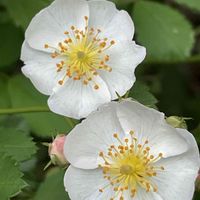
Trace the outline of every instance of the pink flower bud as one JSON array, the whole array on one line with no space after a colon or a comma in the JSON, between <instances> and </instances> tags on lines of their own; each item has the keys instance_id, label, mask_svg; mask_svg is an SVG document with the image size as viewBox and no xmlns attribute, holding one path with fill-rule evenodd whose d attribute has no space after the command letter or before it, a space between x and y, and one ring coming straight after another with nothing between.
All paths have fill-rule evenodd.
<instances>
[{"instance_id":1,"label":"pink flower bud","mask_svg":"<svg viewBox=\"0 0 200 200\"><path fill-rule=\"evenodd\" d=\"M66 137L65 135L57 135L53 142L49 145L49 150L48 150L50 158L51 158L51 162L55 165L64 166L68 163L64 155L64 145Z\"/></svg>"},{"instance_id":2,"label":"pink flower bud","mask_svg":"<svg viewBox=\"0 0 200 200\"><path fill-rule=\"evenodd\" d=\"M200 169L196 180L196 190L199 191L200 191Z\"/></svg>"}]
</instances>

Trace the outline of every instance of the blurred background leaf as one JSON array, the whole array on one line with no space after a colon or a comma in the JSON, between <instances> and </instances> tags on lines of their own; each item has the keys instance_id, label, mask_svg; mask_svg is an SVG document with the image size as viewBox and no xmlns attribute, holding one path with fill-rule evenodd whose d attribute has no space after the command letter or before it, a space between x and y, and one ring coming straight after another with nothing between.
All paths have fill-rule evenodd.
<instances>
[{"instance_id":1,"label":"blurred background leaf","mask_svg":"<svg viewBox=\"0 0 200 200\"><path fill-rule=\"evenodd\" d=\"M14 160L19 161L23 161L29 159L32 155L36 153L36 149L37 149L31 137L28 136L28 133L23 132L15 129L13 128L0 128L0 136L1 134L0 141L0 154L4 154L13 158Z\"/></svg>"},{"instance_id":2,"label":"blurred background leaf","mask_svg":"<svg viewBox=\"0 0 200 200\"><path fill-rule=\"evenodd\" d=\"M0 47L0 68L4 68L7 67L12 64L16 63L19 58L21 46L21 44L23 40L23 36L21 30L14 26L13 24L9 23L1 24L0 25Z\"/></svg>"},{"instance_id":3,"label":"blurred background leaf","mask_svg":"<svg viewBox=\"0 0 200 200\"><path fill-rule=\"evenodd\" d=\"M153 2L142 1L138 1L135 6L133 12L133 18L135 23L137 36L138 41L147 48L147 61L150 60L163 62L168 61L177 61L183 60L190 56L191 51L194 43L194 33L190 24L183 15L182 15L177 11L165 5L165 6L161 4Z\"/></svg>"},{"instance_id":4,"label":"blurred background leaf","mask_svg":"<svg viewBox=\"0 0 200 200\"><path fill-rule=\"evenodd\" d=\"M187 6L192 9L200 11L200 4L199 0L174 0L177 2L183 5Z\"/></svg>"},{"instance_id":5,"label":"blurred background leaf","mask_svg":"<svg viewBox=\"0 0 200 200\"><path fill-rule=\"evenodd\" d=\"M9 197L17 195L21 190L22 189L27 185L21 178L23 175L20 171L17 164L16 164L14 160L13 161L10 157L6 157L2 154L0 154L0 186L1 184L0 190L0 194L1 200L7 200L8 198Z\"/></svg>"},{"instance_id":6,"label":"blurred background leaf","mask_svg":"<svg viewBox=\"0 0 200 200\"><path fill-rule=\"evenodd\" d=\"M12 77L9 81L8 89L10 96L13 109L14 108L32 107L36 106L43 107L47 107L47 97L39 93L34 87L28 79L21 75L19 75ZM67 133L70 129L70 127L64 117L56 115L56 114L49 112L41 113L43 112L39 113L34 113L22 114L22 115L27 121L30 126L32 131L39 136L46 137L51 137L58 134L59 133Z\"/></svg>"},{"instance_id":7,"label":"blurred background leaf","mask_svg":"<svg viewBox=\"0 0 200 200\"><path fill-rule=\"evenodd\" d=\"M21 26L24 30L27 27L33 16L43 8L49 4L53 0L2 0L3 4L6 8L9 14L17 26Z\"/></svg>"},{"instance_id":8,"label":"blurred background leaf","mask_svg":"<svg viewBox=\"0 0 200 200\"><path fill-rule=\"evenodd\" d=\"M8 91L7 86L8 80L8 76L4 74L1 74L0 72L0 92L1 90L0 95L0 108L6 108L10 107L11 104Z\"/></svg>"},{"instance_id":9,"label":"blurred background leaf","mask_svg":"<svg viewBox=\"0 0 200 200\"><path fill-rule=\"evenodd\" d=\"M37 191L35 197L32 199L35 200L47 200L45 199L52 200L57 200L55 199L64 200L69 200L69 198L67 198L67 194L65 191L63 182L64 172L66 171L59 169L54 169L48 173L44 181L40 186Z\"/></svg>"},{"instance_id":10,"label":"blurred background leaf","mask_svg":"<svg viewBox=\"0 0 200 200\"><path fill-rule=\"evenodd\" d=\"M145 84L139 81L136 81L133 87L130 92L129 96L141 103L145 105L150 107L154 107L154 108L156 107L156 103L158 102L157 100L150 91L150 88Z\"/></svg>"}]
</instances>

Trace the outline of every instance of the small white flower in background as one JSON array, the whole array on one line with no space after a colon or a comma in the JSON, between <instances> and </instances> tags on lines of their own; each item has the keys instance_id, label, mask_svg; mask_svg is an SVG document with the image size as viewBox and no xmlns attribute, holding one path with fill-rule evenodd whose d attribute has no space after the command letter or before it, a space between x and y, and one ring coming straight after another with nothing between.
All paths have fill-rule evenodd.
<instances>
[{"instance_id":1,"label":"small white flower in background","mask_svg":"<svg viewBox=\"0 0 200 200\"><path fill-rule=\"evenodd\" d=\"M88 118L74 128L69 135L64 147L64 152L66 157L71 164L65 175L64 182L66 190L72 200L170 200L191 200L194 192L195 182L198 173L200 162L198 148L195 140L191 133L184 129L174 128L167 124L165 120L164 114L135 102L127 101L123 101L119 103L114 102L102 107L97 111L89 115Z\"/></svg>"},{"instance_id":2,"label":"small white flower in background","mask_svg":"<svg viewBox=\"0 0 200 200\"><path fill-rule=\"evenodd\" d=\"M25 33L25 41L22 48L21 58L25 65L21 70L32 82L37 89L42 93L50 96L48 103L51 110L56 113L75 118L81 118L85 117L91 112L97 109L100 105L117 98L116 92L122 96L130 89L135 81L135 77L134 72L137 65L142 62L146 54L145 48L137 45L132 40L134 33L134 26L130 17L126 11L119 11L112 2L101 0L85 1L87 0L55 0L50 6L44 9L34 17Z\"/></svg>"}]
</instances>

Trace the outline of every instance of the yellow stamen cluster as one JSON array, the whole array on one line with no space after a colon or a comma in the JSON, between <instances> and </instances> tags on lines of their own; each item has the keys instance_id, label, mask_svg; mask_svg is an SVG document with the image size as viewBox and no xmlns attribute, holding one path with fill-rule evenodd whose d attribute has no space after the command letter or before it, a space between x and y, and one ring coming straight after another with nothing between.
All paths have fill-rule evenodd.
<instances>
[{"instance_id":1,"label":"yellow stamen cluster","mask_svg":"<svg viewBox=\"0 0 200 200\"><path fill-rule=\"evenodd\" d=\"M88 18L86 15L84 18L86 24L84 30L80 30L74 26L71 26L71 29L69 31L65 31L66 39L58 44L56 48L51 46L47 44L44 45L44 48L49 48L54 50L50 57L54 58L61 57L63 60L56 64L56 69L58 73L65 70L65 74L63 78L57 82L61 85L63 84L66 78L73 78L73 80L80 80L84 85L88 85L89 81L94 81L94 89L99 89L99 85L93 80L94 76L98 76L98 70L105 70L111 73L112 69L107 63L110 59L110 56L106 54L106 50L107 50L115 44L114 40L109 41L108 38L100 38L101 29L88 28Z\"/></svg>"},{"instance_id":2,"label":"yellow stamen cluster","mask_svg":"<svg viewBox=\"0 0 200 200\"><path fill-rule=\"evenodd\" d=\"M121 140L116 132L113 136L119 144L118 146L112 145L108 148L108 152L105 154L104 152L100 152L99 155L104 161L104 163L99 165L100 168L102 168L104 178L109 182L105 187L99 189L99 192L103 192L108 187L112 187L113 191L115 192L115 196L112 197L108 200L112 200L116 199L124 200L124 192L128 190L132 199L136 194L139 187L143 188L146 192L157 192L158 190L157 186L152 182L151 178L157 176L157 172L164 170L164 166L157 166L154 164L164 156L160 153L155 157L150 154L150 148L148 145L148 140L144 141L142 145L139 143L137 138L134 135L134 131L131 130L129 133L129 138L126 138L123 140Z\"/></svg>"}]
</instances>

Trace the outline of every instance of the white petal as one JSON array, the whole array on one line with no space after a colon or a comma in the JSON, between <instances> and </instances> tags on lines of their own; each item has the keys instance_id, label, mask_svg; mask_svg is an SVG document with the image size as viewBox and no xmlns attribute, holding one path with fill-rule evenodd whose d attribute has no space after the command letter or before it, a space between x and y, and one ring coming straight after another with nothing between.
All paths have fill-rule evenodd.
<instances>
[{"instance_id":1,"label":"white petal","mask_svg":"<svg viewBox=\"0 0 200 200\"><path fill-rule=\"evenodd\" d=\"M89 21L89 26L94 28L98 28L104 30L115 15L119 12L116 8L115 4L109 1L95 0L93 1L88 1L89 7L90 16Z\"/></svg>"},{"instance_id":2,"label":"white petal","mask_svg":"<svg viewBox=\"0 0 200 200\"><path fill-rule=\"evenodd\" d=\"M103 193L99 192L99 189L106 185L107 183L103 176L102 170L98 169L94 170L83 170L70 166L67 170L64 179L64 183L66 191L69 193L70 199L75 200L106 200L111 198L114 192L111 189L111 187L108 187Z\"/></svg>"},{"instance_id":3,"label":"white petal","mask_svg":"<svg viewBox=\"0 0 200 200\"><path fill-rule=\"evenodd\" d=\"M183 129L178 129L179 133L186 139L189 146L190 147L187 152L184 153L180 155L160 160L156 165L160 165L164 166L165 170L157 174L157 177L155 178L155 182L158 186L158 191L161 196L166 200L176 199L179 200L191 200L193 196L194 192L194 185L198 172L200 165L199 151L198 150L197 144L193 136L187 131Z\"/></svg>"},{"instance_id":4,"label":"white petal","mask_svg":"<svg viewBox=\"0 0 200 200\"><path fill-rule=\"evenodd\" d=\"M113 47L109 49L105 52L110 56L110 59L108 63L108 65L111 65L113 69L118 68L116 69L121 68L122 70L125 66L130 70L134 71L133 66L136 66L141 63L144 59L146 55L146 49L143 47L136 44L135 43L134 41L121 41L112 46Z\"/></svg>"},{"instance_id":5,"label":"white petal","mask_svg":"<svg viewBox=\"0 0 200 200\"><path fill-rule=\"evenodd\" d=\"M138 188L137 195L136 194L136 199L133 200L164 200L160 195L154 192L145 192L147 191L141 188ZM130 200L132 200L131 198Z\"/></svg>"},{"instance_id":6,"label":"white petal","mask_svg":"<svg viewBox=\"0 0 200 200\"><path fill-rule=\"evenodd\" d=\"M51 110L56 113L66 116L78 119L86 117L88 114L97 109L100 105L110 101L111 97L107 87L100 77L96 77L96 80L93 80L99 85L99 89L94 89L94 85L93 81L90 81L88 85L84 85L81 81L75 81L72 79L67 80L64 85L60 86L57 87L52 95L48 100L48 104Z\"/></svg>"},{"instance_id":7,"label":"white petal","mask_svg":"<svg viewBox=\"0 0 200 200\"><path fill-rule=\"evenodd\" d=\"M197 143L193 135L185 129L178 128L176 129L181 136L184 137L187 142L189 147L190 147L187 152L190 153L191 159L193 159L193 160L195 164L195 166L196 166L200 167L199 149L198 148Z\"/></svg>"},{"instance_id":8,"label":"white petal","mask_svg":"<svg viewBox=\"0 0 200 200\"><path fill-rule=\"evenodd\" d=\"M89 1L89 7L90 13L89 26L91 27L100 29L102 32L99 37L106 37L110 39L112 39L116 41L125 40L132 40L134 33L134 25L132 20L128 13L125 11L118 11L113 3L112 3L108 1L95 0L93 1Z\"/></svg>"},{"instance_id":9,"label":"white petal","mask_svg":"<svg viewBox=\"0 0 200 200\"><path fill-rule=\"evenodd\" d=\"M163 153L163 156L166 157L176 155L184 152L187 150L188 146L184 138L180 136L176 129L169 126L166 122L164 118L164 114L159 112L155 110L144 106L136 102L130 101L125 101L116 106L117 114L121 125L126 133L130 131L130 130L134 130L136 136L140 142L147 139L151 148L151 153L154 155L158 155L159 153Z\"/></svg>"},{"instance_id":10,"label":"white petal","mask_svg":"<svg viewBox=\"0 0 200 200\"><path fill-rule=\"evenodd\" d=\"M99 163L98 157L101 151L107 152L107 150L111 145L115 143L113 136L114 133L119 133L123 134L121 127L112 106L105 106L98 111L91 114L82 123L78 125L68 134L67 139L64 146L64 152L67 159L73 166L78 167L84 169L93 169L97 167Z\"/></svg>"},{"instance_id":11,"label":"white petal","mask_svg":"<svg viewBox=\"0 0 200 200\"><path fill-rule=\"evenodd\" d=\"M22 67L22 71L26 77L30 78L30 79L34 85L40 92L44 94L49 95L51 94L53 89L58 82L64 75L61 71L59 74L56 70L56 63L58 63L61 61L58 59L52 59L49 53L47 53L39 51L33 49L26 43L24 43L22 47L22 51L21 58L25 63L25 67Z\"/></svg>"},{"instance_id":12,"label":"white petal","mask_svg":"<svg viewBox=\"0 0 200 200\"><path fill-rule=\"evenodd\" d=\"M103 33L100 35L110 39L114 40L117 42L127 40L132 40L134 35L134 25L132 20L128 13L125 11L121 10L116 14L107 26L105 30L101 32Z\"/></svg>"},{"instance_id":13,"label":"white petal","mask_svg":"<svg viewBox=\"0 0 200 200\"><path fill-rule=\"evenodd\" d=\"M140 187L137 188L137 192L134 197L134 198L130 196L132 195L130 190L125 190L123 193L124 200L163 200L160 196L160 195L154 192L146 192L146 190Z\"/></svg>"},{"instance_id":14,"label":"white petal","mask_svg":"<svg viewBox=\"0 0 200 200\"><path fill-rule=\"evenodd\" d=\"M111 48L106 52L110 57L110 61L106 64L112 68L112 72L100 71L100 75L107 84L110 92L112 96L112 100L117 98L116 92L121 96L122 96L132 87L134 82L135 82L135 77L134 73L137 66L139 64L143 61L146 54L146 50L145 48L135 44L135 42L131 41L124 41L118 43Z\"/></svg>"},{"instance_id":15,"label":"white petal","mask_svg":"<svg viewBox=\"0 0 200 200\"><path fill-rule=\"evenodd\" d=\"M34 61L38 62L39 61L44 61L46 62L53 61L53 59L51 59L51 54L49 53L44 52L36 50L30 47L30 46L25 40L24 43L22 45L21 51L21 55L20 59L24 62Z\"/></svg>"},{"instance_id":16,"label":"white petal","mask_svg":"<svg viewBox=\"0 0 200 200\"><path fill-rule=\"evenodd\" d=\"M50 6L44 9L37 14L32 20L26 32L25 37L30 46L36 49L43 50L47 50L43 48L46 43L54 47L57 47L57 44L65 39L66 35L64 35L64 31L69 31L72 25L83 30L85 25L84 16L89 16L89 10L87 1L83 0L55 0Z\"/></svg>"},{"instance_id":17,"label":"white petal","mask_svg":"<svg viewBox=\"0 0 200 200\"><path fill-rule=\"evenodd\" d=\"M64 185L66 190L69 194L70 198L73 200L108 200L115 196L117 200L120 196L120 193L116 194L113 189L112 185L108 185L108 181L103 178L103 174L101 169L88 170L84 170L76 168L72 166L70 166L67 170L64 179ZM135 196L134 200L164 200L156 193L152 193L148 192L148 193L144 190L143 189L139 189L136 196ZM133 200L133 198L131 198L130 191L124 191L123 195L124 199L125 200ZM99 192L99 188L100 189L107 185L108 187L104 188L104 192Z\"/></svg>"}]
</instances>

